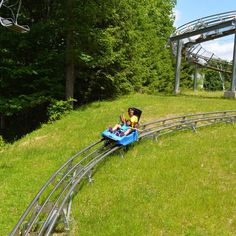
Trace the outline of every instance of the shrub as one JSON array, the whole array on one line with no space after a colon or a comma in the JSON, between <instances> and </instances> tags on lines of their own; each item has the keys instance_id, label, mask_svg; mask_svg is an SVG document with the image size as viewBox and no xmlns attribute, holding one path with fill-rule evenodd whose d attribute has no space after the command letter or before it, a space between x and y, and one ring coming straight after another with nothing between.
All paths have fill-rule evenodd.
<instances>
[{"instance_id":1,"label":"shrub","mask_svg":"<svg viewBox=\"0 0 236 236\"><path fill-rule=\"evenodd\" d=\"M0 148L4 147L6 144L1 135L0 137Z\"/></svg>"},{"instance_id":2,"label":"shrub","mask_svg":"<svg viewBox=\"0 0 236 236\"><path fill-rule=\"evenodd\" d=\"M52 122L59 119L64 115L68 113L69 113L69 111L73 110L73 102L77 100L70 98L69 99L65 101L63 100L52 100L51 104L48 107L48 111L49 121Z\"/></svg>"}]
</instances>

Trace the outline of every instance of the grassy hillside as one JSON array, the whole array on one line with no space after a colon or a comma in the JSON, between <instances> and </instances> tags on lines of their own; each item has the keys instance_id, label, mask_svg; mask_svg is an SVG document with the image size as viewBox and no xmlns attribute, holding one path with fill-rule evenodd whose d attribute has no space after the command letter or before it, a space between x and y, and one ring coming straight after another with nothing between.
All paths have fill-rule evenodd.
<instances>
[{"instance_id":1,"label":"grassy hillside","mask_svg":"<svg viewBox=\"0 0 236 236\"><path fill-rule=\"evenodd\" d=\"M235 235L236 227L236 190L235 127L229 124L200 129L196 134L190 131L182 132L163 137L157 142L147 140L136 144L130 148L123 159L115 155L105 161L99 168L92 185L85 185L79 195L74 199L72 215L73 219L71 235L100 235ZM0 235L7 235L37 192L53 172L66 160L78 150L99 139L101 131L109 125L117 122L119 114L130 106L136 106L143 110L142 122L155 120L161 117L173 116L177 114L195 113L199 112L235 109L236 101L223 99L216 93L207 94L201 93L197 96L190 94L179 96L156 96L136 94L132 96L123 97L114 101L97 102L79 109L57 122L46 125L15 143L4 148L0 152Z\"/></svg>"}]
</instances>

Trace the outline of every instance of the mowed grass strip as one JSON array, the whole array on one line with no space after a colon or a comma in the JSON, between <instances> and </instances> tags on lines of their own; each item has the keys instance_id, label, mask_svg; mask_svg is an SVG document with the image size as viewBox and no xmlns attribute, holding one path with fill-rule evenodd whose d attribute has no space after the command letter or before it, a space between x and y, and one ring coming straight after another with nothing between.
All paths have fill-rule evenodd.
<instances>
[{"instance_id":1,"label":"mowed grass strip","mask_svg":"<svg viewBox=\"0 0 236 236\"><path fill-rule=\"evenodd\" d=\"M93 184L85 186L75 200L73 210L73 229L71 235L76 235L77 231L82 235L235 235L236 225L236 163L235 154L236 148L234 144L236 136L234 128L229 125L220 125L215 127L203 128L196 133L190 131L182 132L160 138L158 142L149 140L138 143L127 152L124 159L117 155L105 162L96 174Z\"/></svg>"},{"instance_id":2,"label":"mowed grass strip","mask_svg":"<svg viewBox=\"0 0 236 236\"><path fill-rule=\"evenodd\" d=\"M104 163L100 165L94 177L94 183L90 185L85 185L79 195L74 199L72 216L73 216L71 235L103 235L234 235L235 229L235 164L234 135L235 127L231 125L218 125L213 127L200 129L196 134L189 131L163 137L158 142L144 141L136 144L130 148L123 160L117 155L109 157ZM198 97L190 95L173 96L136 94L132 96L125 96L113 101L96 102L72 112L61 120L52 124L44 125L39 129L0 151L0 235L7 235L11 230L37 192L50 176L74 153L100 138L100 133L109 125L117 122L119 114L130 106L135 106L143 110L142 122L152 121L160 118L190 113L235 109L235 101L223 99L218 95L209 97L205 92Z\"/></svg>"}]
</instances>

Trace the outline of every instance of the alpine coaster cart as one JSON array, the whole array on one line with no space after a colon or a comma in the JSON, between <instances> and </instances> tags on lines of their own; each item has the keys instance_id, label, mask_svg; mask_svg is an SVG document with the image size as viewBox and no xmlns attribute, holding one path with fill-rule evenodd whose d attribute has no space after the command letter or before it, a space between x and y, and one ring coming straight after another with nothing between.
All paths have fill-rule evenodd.
<instances>
[{"instance_id":1,"label":"alpine coaster cart","mask_svg":"<svg viewBox=\"0 0 236 236\"><path fill-rule=\"evenodd\" d=\"M16 32L23 33L29 32L30 28L26 25L19 25L17 21L19 14L21 6L22 1L20 0L16 0L13 4L11 0L0 0L0 22L1 25L8 28L9 29ZM2 13L4 13L8 15L10 11L10 17L1 17Z\"/></svg>"}]
</instances>

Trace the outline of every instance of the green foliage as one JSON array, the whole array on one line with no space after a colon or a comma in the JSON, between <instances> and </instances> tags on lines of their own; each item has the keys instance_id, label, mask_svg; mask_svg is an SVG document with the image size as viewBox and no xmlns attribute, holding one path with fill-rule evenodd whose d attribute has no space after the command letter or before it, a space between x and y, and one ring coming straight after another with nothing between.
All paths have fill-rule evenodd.
<instances>
[{"instance_id":1,"label":"green foliage","mask_svg":"<svg viewBox=\"0 0 236 236\"><path fill-rule=\"evenodd\" d=\"M204 89L210 91L215 91L219 90L228 89L230 88L230 79L231 81L230 75L225 73L213 71L211 70L207 70L205 69Z\"/></svg>"},{"instance_id":2,"label":"green foliage","mask_svg":"<svg viewBox=\"0 0 236 236\"><path fill-rule=\"evenodd\" d=\"M204 85L204 89L211 91L223 90L222 83L222 82L220 78L219 72L207 70L205 74Z\"/></svg>"},{"instance_id":3,"label":"green foliage","mask_svg":"<svg viewBox=\"0 0 236 236\"><path fill-rule=\"evenodd\" d=\"M189 63L188 61L183 59L181 71L181 87L184 88L193 88L193 85L194 81L193 83L194 69L195 65Z\"/></svg>"},{"instance_id":4,"label":"green foliage","mask_svg":"<svg viewBox=\"0 0 236 236\"><path fill-rule=\"evenodd\" d=\"M169 89L170 86L166 86L166 82L171 83L173 76L173 69L170 60L171 57L166 48L165 45L172 29L171 21L167 16L164 23L162 17L169 14L172 8L168 2L164 4L159 2L152 1L148 4L144 1L120 1L119 5L114 1L110 1L106 4L101 4L96 13L100 17L93 17L94 11L89 11L85 14L90 14L89 21L81 20L81 28L78 30L83 30L79 35L81 41L89 45L82 48L83 55L89 55L90 57L83 58L80 68L90 67L89 74L84 75L85 85L81 90L86 96L80 95L86 99L93 98L101 98L101 94L106 97L110 95L123 94L135 91L141 91L145 90L149 87L160 91ZM94 33L90 38L89 44L87 42L87 35L84 34L84 28L90 28ZM104 22L103 15L104 12L108 14L109 22ZM92 2L87 2L87 9L92 9ZM84 4L81 13L78 17L84 17ZM83 86L83 82L79 80L79 86ZM165 6L165 10L161 9ZM163 30L161 33L160 28Z\"/></svg>"},{"instance_id":5,"label":"green foliage","mask_svg":"<svg viewBox=\"0 0 236 236\"><path fill-rule=\"evenodd\" d=\"M30 25L30 33L20 34L10 31L6 28L0 26L0 114L4 116L12 116L29 112L31 107L37 109L41 104L52 99L60 101L72 96L79 101L79 106L93 101L114 98L120 95L138 92L155 93L159 91L165 92L173 90L174 69L169 50L166 46L169 37L173 29L173 17L172 11L177 1L172 0L139 0L98 0L38 1L23 0L18 22ZM69 109L66 104L59 102L49 109L50 120L57 120L65 110ZM68 81L75 84L74 97L72 89L68 89ZM24 122L30 126L29 122Z\"/></svg>"},{"instance_id":6,"label":"green foliage","mask_svg":"<svg viewBox=\"0 0 236 236\"><path fill-rule=\"evenodd\" d=\"M6 144L3 139L1 135L0 136L0 149L4 147Z\"/></svg>"},{"instance_id":7,"label":"green foliage","mask_svg":"<svg viewBox=\"0 0 236 236\"><path fill-rule=\"evenodd\" d=\"M4 114L6 116L10 116L19 112L25 109L31 108L48 101L48 98L39 94L32 94L27 96L25 95L21 95L17 97L9 98L0 97L0 113Z\"/></svg>"},{"instance_id":8,"label":"green foliage","mask_svg":"<svg viewBox=\"0 0 236 236\"><path fill-rule=\"evenodd\" d=\"M77 100L70 98L69 99L65 101L61 100L60 101L56 100L52 100L51 104L48 107L48 112L49 120L50 122L61 119L62 116L69 113L72 109L73 111L73 102L74 102Z\"/></svg>"},{"instance_id":9,"label":"green foliage","mask_svg":"<svg viewBox=\"0 0 236 236\"><path fill-rule=\"evenodd\" d=\"M208 66L215 68L221 69L223 71L217 71L210 69L206 68L202 68L201 71L203 72L204 76L204 89L209 91L226 90L230 88L231 80L231 73L227 73L233 69L231 69L231 65L226 61L221 60L220 62L217 60L212 59L208 62Z\"/></svg>"},{"instance_id":10,"label":"green foliage","mask_svg":"<svg viewBox=\"0 0 236 236\"><path fill-rule=\"evenodd\" d=\"M82 103L114 97L121 94L125 94L137 91L171 91L173 86L174 71L169 50L165 47L173 28L172 10L177 2L173 0L164 1L160 0L141 1L131 0L120 0L84 1L74 0L74 6L73 13L76 20L72 21L67 21L67 1L34 1L24 0L21 11L21 22L28 23L31 29L28 34L19 34L9 31L3 27L0 28L0 69L1 73L0 82L0 92L2 101L0 113L8 112L9 103L14 107L10 113L24 109L27 103L18 98L23 95L29 99L35 94L49 98L60 100L65 98L65 73L66 69L65 57L67 45L68 29L73 29L73 40L74 44L70 53L74 56L75 78L75 98Z\"/></svg>"},{"instance_id":11,"label":"green foliage","mask_svg":"<svg viewBox=\"0 0 236 236\"><path fill-rule=\"evenodd\" d=\"M25 12L25 15L21 15L21 23L25 22L30 23L30 19L34 22L30 32L26 34L21 34L15 33L3 27L0 27L0 42L1 46L0 55L0 69L1 73L0 80L0 87L1 101L0 112L6 115L13 114L19 111L38 104L42 103L51 97L58 98L63 97L63 58L60 41L63 40L59 37L60 29L56 30L56 25L52 22L54 21L53 16L49 21L49 17L51 10L47 9L47 16L42 13L45 9L46 3L33 3L25 1L23 1L22 12ZM56 12L57 7L52 5L52 6ZM28 19L23 18L28 16Z\"/></svg>"}]
</instances>

